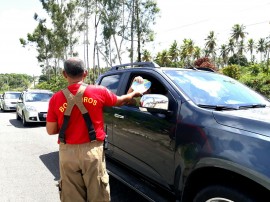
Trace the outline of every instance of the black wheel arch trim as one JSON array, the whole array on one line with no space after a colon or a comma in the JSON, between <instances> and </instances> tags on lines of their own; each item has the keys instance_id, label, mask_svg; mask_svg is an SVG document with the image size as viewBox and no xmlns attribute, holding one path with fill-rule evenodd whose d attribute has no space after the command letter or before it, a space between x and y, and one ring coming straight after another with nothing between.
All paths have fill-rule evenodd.
<instances>
[{"instance_id":1,"label":"black wheel arch trim","mask_svg":"<svg viewBox=\"0 0 270 202\"><path fill-rule=\"evenodd\" d=\"M193 171L194 171L201 168L212 167L214 166L219 168L233 172L243 176L261 185L267 189L270 190L270 180L267 176L260 174L260 173L248 168L230 161L224 159L212 158L203 158L195 166Z\"/></svg>"}]
</instances>

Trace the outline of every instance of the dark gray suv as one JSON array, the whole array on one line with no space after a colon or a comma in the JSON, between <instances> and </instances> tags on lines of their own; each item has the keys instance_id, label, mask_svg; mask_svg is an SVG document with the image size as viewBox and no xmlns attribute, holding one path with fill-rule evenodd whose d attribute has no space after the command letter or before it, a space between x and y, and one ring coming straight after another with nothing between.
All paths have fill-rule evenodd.
<instances>
[{"instance_id":1,"label":"dark gray suv","mask_svg":"<svg viewBox=\"0 0 270 202\"><path fill-rule=\"evenodd\" d=\"M129 88L134 77L139 75L152 82L151 94L143 95L141 99L140 105L125 105L120 107L106 108L104 116L106 129L108 134L109 148L106 153L109 172L141 193L151 201L177 201L197 202L232 201L236 202L259 201L268 201L270 194L270 104L269 100L246 86L231 78L218 73L194 69L174 68L161 68L152 63L135 63L116 66L98 78L97 84L105 86L118 95L125 94ZM156 193L148 191L155 189Z\"/></svg>"}]
</instances>

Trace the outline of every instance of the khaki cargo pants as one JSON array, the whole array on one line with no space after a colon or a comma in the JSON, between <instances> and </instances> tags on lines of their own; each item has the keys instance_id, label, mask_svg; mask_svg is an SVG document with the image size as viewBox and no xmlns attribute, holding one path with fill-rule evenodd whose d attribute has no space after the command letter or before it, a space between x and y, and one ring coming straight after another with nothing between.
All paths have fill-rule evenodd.
<instances>
[{"instance_id":1,"label":"khaki cargo pants","mask_svg":"<svg viewBox=\"0 0 270 202\"><path fill-rule=\"evenodd\" d=\"M60 198L62 202L105 202L110 201L110 194L109 177L107 173L104 153L103 146L103 142L95 141L90 143L71 145L73 144L66 144L60 143L59 148L59 158L60 174L61 178L59 184Z\"/></svg>"}]
</instances>

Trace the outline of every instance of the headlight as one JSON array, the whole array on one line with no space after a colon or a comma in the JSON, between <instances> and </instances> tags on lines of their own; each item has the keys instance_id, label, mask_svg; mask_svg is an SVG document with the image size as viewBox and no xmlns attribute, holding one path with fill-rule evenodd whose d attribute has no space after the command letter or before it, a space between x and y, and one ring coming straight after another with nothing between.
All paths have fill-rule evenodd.
<instances>
[{"instance_id":1,"label":"headlight","mask_svg":"<svg viewBox=\"0 0 270 202\"><path fill-rule=\"evenodd\" d=\"M25 107L27 111L37 111L35 107L30 105L26 105Z\"/></svg>"}]
</instances>

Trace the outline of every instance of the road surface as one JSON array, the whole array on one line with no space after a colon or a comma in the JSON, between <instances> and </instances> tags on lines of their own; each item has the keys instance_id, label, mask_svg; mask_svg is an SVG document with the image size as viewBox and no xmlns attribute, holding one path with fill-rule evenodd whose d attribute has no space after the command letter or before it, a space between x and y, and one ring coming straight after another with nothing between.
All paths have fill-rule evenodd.
<instances>
[{"instance_id":1,"label":"road surface","mask_svg":"<svg viewBox=\"0 0 270 202\"><path fill-rule=\"evenodd\" d=\"M57 136L48 136L44 124L32 125L28 127L23 127L22 123L16 119L15 112L0 112L0 202L60 202L56 184L59 179L58 154ZM110 177L111 194L112 202L131 202L135 201L146 202L146 200L114 178Z\"/></svg>"}]
</instances>

